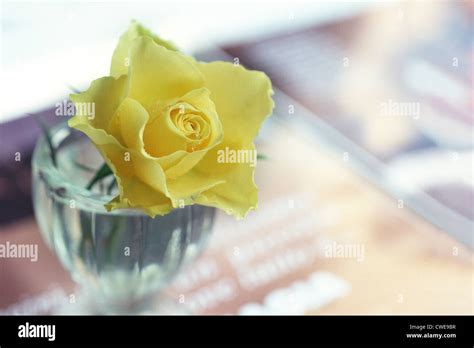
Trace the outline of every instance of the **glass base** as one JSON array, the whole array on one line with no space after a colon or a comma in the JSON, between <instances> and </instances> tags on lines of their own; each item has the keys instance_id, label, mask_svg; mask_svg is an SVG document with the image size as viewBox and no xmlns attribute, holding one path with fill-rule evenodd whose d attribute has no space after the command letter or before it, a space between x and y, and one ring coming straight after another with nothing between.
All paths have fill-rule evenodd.
<instances>
[{"instance_id":1,"label":"glass base","mask_svg":"<svg viewBox=\"0 0 474 348\"><path fill-rule=\"evenodd\" d=\"M130 300L118 302L103 301L103 297L89 291L81 291L74 297L74 301L70 301L57 308L53 314L58 315L187 315L192 314L185 304L180 303L174 298L164 293L159 293L137 300Z\"/></svg>"}]
</instances>

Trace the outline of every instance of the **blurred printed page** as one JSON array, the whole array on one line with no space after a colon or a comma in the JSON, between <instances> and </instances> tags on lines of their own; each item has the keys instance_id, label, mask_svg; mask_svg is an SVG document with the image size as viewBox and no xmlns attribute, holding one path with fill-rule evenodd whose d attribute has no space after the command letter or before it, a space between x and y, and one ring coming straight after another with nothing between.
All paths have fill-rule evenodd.
<instances>
[{"instance_id":1,"label":"blurred printed page","mask_svg":"<svg viewBox=\"0 0 474 348\"><path fill-rule=\"evenodd\" d=\"M226 47L226 52L246 66L267 72L277 87L313 113L310 117L328 125L354 144L345 149L347 155L365 165L370 175L397 198L413 202L412 207L426 218L474 248L472 230L474 214L473 164L473 51L472 2L441 2L429 4L404 2L372 11L357 17L248 43ZM288 115L301 116L301 108L280 103L280 110ZM321 131L314 136L326 136Z\"/></svg>"}]
</instances>

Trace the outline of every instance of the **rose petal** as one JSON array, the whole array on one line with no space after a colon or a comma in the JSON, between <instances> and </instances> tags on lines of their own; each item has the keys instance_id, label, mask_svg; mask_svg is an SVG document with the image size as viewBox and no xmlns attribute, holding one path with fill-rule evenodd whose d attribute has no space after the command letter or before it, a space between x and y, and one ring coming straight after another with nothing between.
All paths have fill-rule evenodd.
<instances>
[{"instance_id":1,"label":"rose petal","mask_svg":"<svg viewBox=\"0 0 474 348\"><path fill-rule=\"evenodd\" d=\"M171 122L169 115L162 114L149 123L146 128L144 134L145 147L148 153L159 158L159 162L165 170L167 177L172 179L185 173L190 169L204 156L208 149L210 149L222 141L223 135L222 125L216 112L214 104L209 97L210 93L208 89L203 89L194 90L179 98L173 101L173 103L180 102L187 103L200 111L206 119L211 129L211 134L204 149L195 151L191 153L185 151L186 147L186 138L181 134L177 133L177 129Z\"/></svg>"},{"instance_id":2,"label":"rose petal","mask_svg":"<svg viewBox=\"0 0 474 348\"><path fill-rule=\"evenodd\" d=\"M206 191L202 192L195 200L196 203L204 205L216 207L224 210L239 219L245 217L250 210L256 209L258 201L258 192L254 180L254 172L255 168L249 163L218 163L218 151L225 149L222 144L211 150L203 159L188 175L197 171L201 175L207 177L207 180L224 180L225 182L215 186ZM243 147L234 147L226 145L231 150L236 150L256 151L253 143Z\"/></svg>"},{"instance_id":3,"label":"rose petal","mask_svg":"<svg viewBox=\"0 0 474 348\"><path fill-rule=\"evenodd\" d=\"M158 45L150 37L140 37L133 41L130 51L130 68L129 72L130 82L130 86L129 97L138 101L148 110L153 109L153 103L159 102L174 98L179 97L194 89L203 87L204 82L203 77L196 65L195 61L190 58L185 56L178 52L172 51Z\"/></svg>"},{"instance_id":4,"label":"rose petal","mask_svg":"<svg viewBox=\"0 0 474 348\"><path fill-rule=\"evenodd\" d=\"M214 102L224 129L224 137L221 143L207 154L199 164L194 167L189 175L193 172L198 172L209 177L226 181L200 194L195 201L200 204L212 206L223 209L238 218L242 218L251 210L256 208L258 200L257 188L254 182L254 168L248 163L218 163L218 150L237 150L256 151L253 142L263 121L270 115L274 105L271 97L272 93L271 82L265 74L261 72L247 70L242 67L223 62L214 62L212 63L199 63L198 66L205 76L206 86L211 92L211 98Z\"/></svg>"},{"instance_id":5,"label":"rose petal","mask_svg":"<svg viewBox=\"0 0 474 348\"><path fill-rule=\"evenodd\" d=\"M168 41L161 39L136 21L132 21L127 31L121 36L113 54L112 59L110 72L111 76L118 77L121 75L128 73L129 61L129 51L133 41L141 36L149 37L157 44L164 47L169 50L178 51L178 50L174 44Z\"/></svg>"},{"instance_id":6,"label":"rose petal","mask_svg":"<svg viewBox=\"0 0 474 348\"><path fill-rule=\"evenodd\" d=\"M117 139L103 130L94 128L90 124L84 123L78 123L73 126L87 135L100 151L105 160L112 170L117 180L119 190L119 194L115 199L114 204L109 206L109 208L116 208L119 206L140 208L146 210L150 215L163 214L169 211L172 207L166 182L166 177L161 167L156 160L145 153L132 149L125 148ZM148 211L149 205L157 205L161 208L156 207ZM165 202L167 208L164 209Z\"/></svg>"},{"instance_id":7,"label":"rose petal","mask_svg":"<svg viewBox=\"0 0 474 348\"><path fill-rule=\"evenodd\" d=\"M119 105L125 97L127 92L127 77L123 76L117 79L110 77L105 77L94 80L86 91L78 94L71 94L70 98L76 107L76 115L68 121L69 126L74 128L76 124L89 124L94 128L106 130L110 121ZM85 103L94 107L95 113L92 118L84 112L89 108L80 107L81 103Z\"/></svg>"},{"instance_id":8,"label":"rose petal","mask_svg":"<svg viewBox=\"0 0 474 348\"><path fill-rule=\"evenodd\" d=\"M144 132L144 142L146 151L153 156L158 158L172 154L178 151L185 151L187 147L187 140L185 136L174 124L169 114L169 110L165 110L162 114L156 117L149 122Z\"/></svg>"},{"instance_id":9,"label":"rose petal","mask_svg":"<svg viewBox=\"0 0 474 348\"><path fill-rule=\"evenodd\" d=\"M116 197L105 206L109 211L111 210L125 208L138 208L142 210L151 217L155 217L157 215L164 215L170 212L173 208L169 199L164 195L158 192L151 190L150 187L138 180L134 179L126 179L122 181L122 185L127 188L127 197L122 199L119 195Z\"/></svg>"},{"instance_id":10,"label":"rose petal","mask_svg":"<svg viewBox=\"0 0 474 348\"><path fill-rule=\"evenodd\" d=\"M180 207L183 205L190 205L196 203L200 194L224 183L225 181L220 178L210 177L196 171L192 171L176 180L168 180L168 187L170 194L172 203L174 207Z\"/></svg>"},{"instance_id":11,"label":"rose petal","mask_svg":"<svg viewBox=\"0 0 474 348\"><path fill-rule=\"evenodd\" d=\"M247 70L241 66L236 66L233 64L225 62L213 62L211 63L198 63L199 68L205 77L205 86L210 90L212 99L214 103L225 133L224 138L224 142L243 145L251 143L257 135L261 125L266 118L271 114L274 104L271 96L273 92L270 79L263 72Z\"/></svg>"},{"instance_id":12,"label":"rose petal","mask_svg":"<svg viewBox=\"0 0 474 348\"><path fill-rule=\"evenodd\" d=\"M130 98L125 98L115 112L113 117L111 119L107 129L108 133L121 140L124 146L141 151L144 147L143 135L146 124L149 118L148 112L144 109L140 103Z\"/></svg>"}]
</instances>

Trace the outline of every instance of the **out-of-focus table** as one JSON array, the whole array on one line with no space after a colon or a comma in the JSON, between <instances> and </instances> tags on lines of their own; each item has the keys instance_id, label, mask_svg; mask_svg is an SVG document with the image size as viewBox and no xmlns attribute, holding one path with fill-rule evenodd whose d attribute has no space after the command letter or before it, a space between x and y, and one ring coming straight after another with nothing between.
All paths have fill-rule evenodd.
<instances>
[{"instance_id":1,"label":"out-of-focus table","mask_svg":"<svg viewBox=\"0 0 474 348\"><path fill-rule=\"evenodd\" d=\"M259 209L242 221L236 221L224 214L218 215L212 239L206 252L177 278L167 292L192 313L281 313L350 314L408 313L413 314L473 314L473 254L442 231L436 229L353 173L349 165L350 158L329 151L291 127L289 123L273 122L267 126L257 148L269 158L258 162L256 180L260 190ZM0 234L0 243L39 243L39 261L34 263L24 259L0 259L0 310L4 313L34 313L53 312L61 297L68 297L76 291L74 285L55 257L42 242L34 218L28 218L3 228ZM337 247L354 246L360 253L337 253ZM282 300L282 294L289 294L290 301Z\"/></svg>"}]
</instances>

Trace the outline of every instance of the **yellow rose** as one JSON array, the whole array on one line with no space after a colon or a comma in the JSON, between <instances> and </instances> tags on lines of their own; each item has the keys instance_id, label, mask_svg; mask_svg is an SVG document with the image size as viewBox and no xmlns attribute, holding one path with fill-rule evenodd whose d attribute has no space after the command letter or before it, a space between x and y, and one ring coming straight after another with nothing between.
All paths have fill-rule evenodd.
<instances>
[{"instance_id":1,"label":"yellow rose","mask_svg":"<svg viewBox=\"0 0 474 348\"><path fill-rule=\"evenodd\" d=\"M256 152L253 142L262 123L271 113L273 106L271 81L263 72L247 70L240 66L220 61L208 63L199 62L179 52L172 43L162 40L137 23L133 21L128 31L121 37L113 55L110 75L93 81L87 91L69 96L74 104L95 103L95 114L93 118L80 112L85 108L77 108L76 114L69 122L70 126L85 133L97 147L114 174L118 184L119 194L105 206L108 210L120 208L140 208L150 216L163 215L174 209L185 205L198 204L220 208L240 219L257 206L257 188L254 182L254 166L248 161L228 160L223 162L223 152L234 154Z\"/></svg>"}]
</instances>

